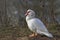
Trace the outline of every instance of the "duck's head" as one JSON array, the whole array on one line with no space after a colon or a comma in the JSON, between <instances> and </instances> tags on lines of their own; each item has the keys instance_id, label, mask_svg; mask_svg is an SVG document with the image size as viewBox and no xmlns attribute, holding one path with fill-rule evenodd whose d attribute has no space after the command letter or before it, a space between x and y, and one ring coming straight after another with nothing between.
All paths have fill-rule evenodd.
<instances>
[{"instance_id":1,"label":"duck's head","mask_svg":"<svg viewBox=\"0 0 60 40\"><path fill-rule=\"evenodd\" d=\"M29 9L28 9L25 15L27 19L30 19L35 17L35 12L33 10Z\"/></svg>"}]
</instances>

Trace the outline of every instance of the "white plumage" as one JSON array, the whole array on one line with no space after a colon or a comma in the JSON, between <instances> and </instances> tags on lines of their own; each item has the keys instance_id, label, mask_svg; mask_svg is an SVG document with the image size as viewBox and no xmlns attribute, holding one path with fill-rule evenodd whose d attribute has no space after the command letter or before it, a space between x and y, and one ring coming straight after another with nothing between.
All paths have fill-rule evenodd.
<instances>
[{"instance_id":1,"label":"white plumage","mask_svg":"<svg viewBox=\"0 0 60 40\"><path fill-rule=\"evenodd\" d=\"M29 9L28 8L26 15L26 21L28 26L30 30L36 33L48 36L49 37L53 37L51 33L49 33L47 29L41 20L37 18L35 18L35 12L33 10Z\"/></svg>"}]
</instances>

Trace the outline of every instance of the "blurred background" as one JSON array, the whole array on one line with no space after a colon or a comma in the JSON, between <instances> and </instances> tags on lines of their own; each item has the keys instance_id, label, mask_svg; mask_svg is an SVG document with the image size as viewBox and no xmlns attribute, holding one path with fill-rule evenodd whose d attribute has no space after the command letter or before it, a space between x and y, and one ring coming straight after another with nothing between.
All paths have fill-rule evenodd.
<instances>
[{"instance_id":1,"label":"blurred background","mask_svg":"<svg viewBox=\"0 0 60 40\"><path fill-rule=\"evenodd\" d=\"M60 0L0 0L0 40L22 40L20 39L22 38L18 39L17 38L26 36L32 33L28 28L25 20L25 15L24 14L26 13L27 9L31 9L35 11L36 13L36 17L37 17L42 20L45 25L49 31L50 32L56 37L57 37L57 40L60 40L59 37L60 39Z\"/></svg>"}]
</instances>

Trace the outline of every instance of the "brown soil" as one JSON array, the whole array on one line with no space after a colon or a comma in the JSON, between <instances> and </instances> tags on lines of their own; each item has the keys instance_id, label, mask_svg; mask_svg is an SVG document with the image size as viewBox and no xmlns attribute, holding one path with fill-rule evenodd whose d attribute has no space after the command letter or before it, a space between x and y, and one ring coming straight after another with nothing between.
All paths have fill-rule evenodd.
<instances>
[{"instance_id":1,"label":"brown soil","mask_svg":"<svg viewBox=\"0 0 60 40\"><path fill-rule=\"evenodd\" d=\"M35 37L31 37L25 36L17 37L10 35L11 36L1 37L0 36L0 40L60 40L60 35L54 35L54 38L49 39L48 37L39 35Z\"/></svg>"},{"instance_id":2,"label":"brown soil","mask_svg":"<svg viewBox=\"0 0 60 40\"><path fill-rule=\"evenodd\" d=\"M60 37L58 36L55 37L51 39L47 37L38 35L39 36L30 38L26 36L24 37L20 37L16 39L18 40L60 40Z\"/></svg>"}]
</instances>

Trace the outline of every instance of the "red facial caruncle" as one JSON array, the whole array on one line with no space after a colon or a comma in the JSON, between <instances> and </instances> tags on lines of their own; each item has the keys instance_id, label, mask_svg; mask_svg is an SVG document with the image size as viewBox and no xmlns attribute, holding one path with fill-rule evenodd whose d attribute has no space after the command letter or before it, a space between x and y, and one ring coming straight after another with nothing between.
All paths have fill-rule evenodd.
<instances>
[{"instance_id":1,"label":"red facial caruncle","mask_svg":"<svg viewBox=\"0 0 60 40\"><path fill-rule=\"evenodd\" d=\"M30 11L27 11L25 15L25 16L29 15Z\"/></svg>"}]
</instances>

